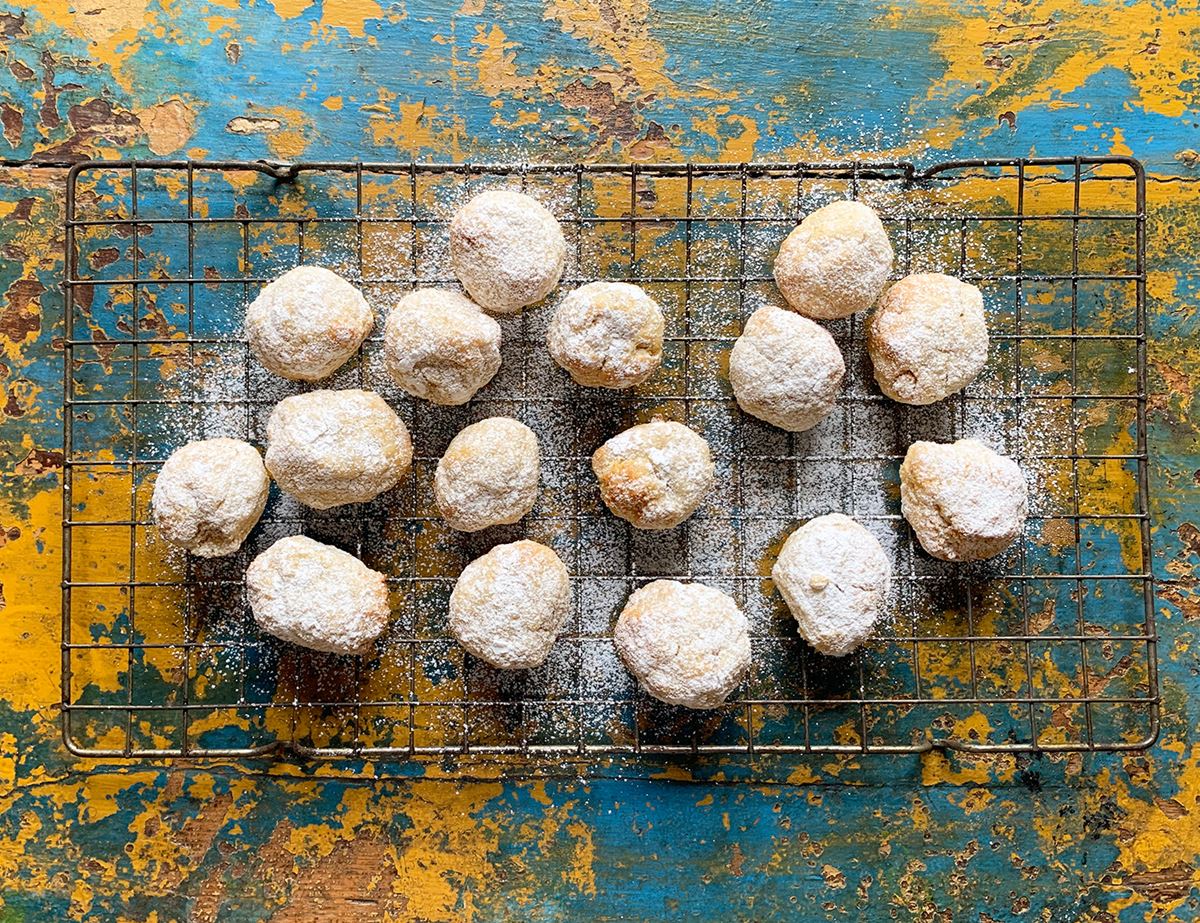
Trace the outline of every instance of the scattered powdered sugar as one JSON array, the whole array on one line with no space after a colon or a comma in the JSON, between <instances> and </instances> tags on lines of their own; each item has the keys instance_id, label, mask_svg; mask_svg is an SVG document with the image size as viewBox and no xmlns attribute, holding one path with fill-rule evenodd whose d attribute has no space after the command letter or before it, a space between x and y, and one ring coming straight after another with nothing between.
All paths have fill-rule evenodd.
<instances>
[{"instance_id":1,"label":"scattered powdered sugar","mask_svg":"<svg viewBox=\"0 0 1200 923\"><path fill-rule=\"evenodd\" d=\"M337 383L361 377L366 386L382 392L412 427L419 461L405 483L370 503L325 516L278 497L267 512L270 530L310 531L347 548L360 539L364 558L400 586L392 619L406 628L381 638L379 650L411 645L417 670L434 680L422 695L491 698L482 687L470 687L443 646L409 641L411 624L419 636L444 645L447 583L495 543L529 535L553 548L569 568L578 600L581 636L560 633L545 662L505 689L514 699L632 699L632 681L613 648L611 627L634 586L660 574L719 586L737 597L759 636L793 631L781 598L762 583L784 538L802 521L826 511L850 513L881 540L898 574L964 574L925 557L908 558L909 527L900 519L896 465L911 442L977 436L1020 463L1030 483L1030 504L1036 508L1057 463L1040 458L1071 428L1070 401L1026 400L1031 383L1015 378L1014 345L993 341L988 369L959 396L928 407L905 407L880 398L872 380L861 315L816 325L845 355L845 376L825 417L804 433L789 434L736 411L721 370L739 326L735 319L762 305L783 306L783 298L770 282L693 284L685 317L669 306L682 287L647 286L668 310L667 346L689 349L686 361L677 354L643 386L619 393L579 389L554 367L541 332L552 312L546 307L501 320L505 333L502 368L468 405L438 408L390 389L379 341L367 340L363 367L350 367ZM621 447L629 426L656 413L684 420L708 442L716 459L714 483L685 528L641 534L607 513L588 467L589 456L606 441ZM496 414L512 415L534 430L543 452L543 474L536 512L516 525L474 535L454 534L438 517L433 488L435 462L464 426ZM178 366L169 385L198 402L195 420L182 413L157 420L141 408L139 452L166 455L173 446L202 435L246 435L261 444L272 403L305 388L265 373L251 358L248 376L243 343L197 348L194 367ZM769 275L774 250L789 231L790 202L776 224L752 223L721 246L700 248L701 223L694 228L692 273L725 277L739 248L758 255L746 275ZM972 252L964 266L940 239L945 223L917 227L910 239L918 268L973 272L973 260L996 257ZM417 263L424 278L449 275L446 227L421 228ZM368 238L364 263L407 265L411 238L404 232ZM638 227L640 266L629 274L677 275L671 249L646 246L648 226ZM1012 293L981 281L989 323L1011 333ZM920 606L930 584L913 582L876 633ZM651 446L643 455L654 477L671 482L672 450ZM780 664L756 646L755 675L798 669L797 663ZM594 275L596 264L618 277L625 268L619 252L609 260L592 259L583 275ZM555 741L572 736L568 720L544 718ZM565 223L574 212L574 199L565 192L552 207ZM597 721L605 734L621 721L597 706ZM467 197L461 190L442 202L445 218ZM588 228L585 261L604 249ZM499 581L498 596L521 599L516 584ZM904 205L910 211L881 210L892 219L921 214L919 205ZM482 665L468 658L462 670L469 680ZM825 200L844 193L830 188L814 193ZM339 692L350 701L367 694L348 689ZM900 246L894 275L904 274Z\"/></svg>"}]
</instances>

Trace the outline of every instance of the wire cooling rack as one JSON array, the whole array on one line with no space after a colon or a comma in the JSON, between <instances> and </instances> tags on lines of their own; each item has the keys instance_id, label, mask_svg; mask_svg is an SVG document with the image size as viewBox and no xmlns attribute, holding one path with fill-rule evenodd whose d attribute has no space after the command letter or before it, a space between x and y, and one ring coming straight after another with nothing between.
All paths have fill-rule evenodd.
<instances>
[{"instance_id":1,"label":"wire cooling rack","mask_svg":"<svg viewBox=\"0 0 1200 923\"><path fill-rule=\"evenodd\" d=\"M380 757L483 753L549 756L630 753L914 752L936 747L984 751L1137 749L1157 737L1157 686L1147 506L1144 177L1138 162L1118 157L1044 160L958 161L919 171L909 164L471 165L380 163L111 162L76 165L67 182L62 706L65 742L74 753L105 756L250 755L285 748L312 755ZM556 213L572 247L562 289L596 278L637 280L661 303L668 321L663 369L645 385L619 394L580 389L549 361L543 342L549 307L502 319L504 368L465 408L432 407L401 395L383 371L378 330L329 386L375 388L392 402L412 430L417 458L402 486L369 504L317 513L274 491L263 519L239 554L210 562L181 555L157 539L147 509L156 471L172 449L191 439L234 434L262 446L265 419L279 398L309 386L275 380L249 357L239 319L260 285L300 261L327 265L359 283L379 315L415 284L451 284L446 239L449 216L470 195L489 186L522 187ZM821 204L848 196L880 210L896 250L896 274L940 269L981 286L993 341L987 370L959 396L928 408L898 406L879 395L864 355L861 317L829 325L847 359L847 379L833 415L810 432L791 436L738 413L725 376L728 349L754 307L779 301L770 277L774 250L800 217ZM730 703L709 713L667 707L640 694L614 654L610 630L630 589L659 576L703 580L733 594L752 622L754 668ZM301 651L258 633L244 603L245 565L279 536L300 532L351 550L389 576L395 619L371 657L344 658ZM1030 476L1032 510L1024 540L992 562L953 566L924 555L899 513L897 467L910 441L976 435L1018 459ZM805 518L834 510L853 514L879 537L893 558L896 589L880 630L855 656L828 659L802 643L768 576L782 539ZM573 573L574 613L545 666L527 673L499 672L465 654L445 632L446 601L460 567L494 543L529 536L554 546ZM657 415L684 421L713 445L719 484L692 520L669 533L640 533L606 513L590 475L590 452L619 429ZM541 500L524 522L478 535L455 534L438 519L429 488L437 458L462 425L497 413L519 417L538 433L544 462Z\"/></svg>"}]
</instances>

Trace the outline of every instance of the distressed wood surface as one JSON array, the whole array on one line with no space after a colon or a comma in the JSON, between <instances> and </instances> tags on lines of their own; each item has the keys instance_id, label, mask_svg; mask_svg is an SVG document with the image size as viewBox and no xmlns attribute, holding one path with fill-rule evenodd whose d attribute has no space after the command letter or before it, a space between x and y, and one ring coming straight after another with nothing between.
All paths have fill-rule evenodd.
<instances>
[{"instance_id":1,"label":"distressed wood surface","mask_svg":"<svg viewBox=\"0 0 1200 923\"><path fill-rule=\"evenodd\" d=\"M86 919L117 921L703 919L1194 920L1200 912L1200 746L1197 742L1200 518L1196 398L1200 377L1196 300L1200 216L1200 15L1190 3L1051 0L707 4L695 2L467 0L453 12L436 3L361 0L38 0L0 7L0 153L9 158L135 157L621 160L907 158L922 164L954 157L1124 153L1142 158L1149 172L1150 424L1154 559L1164 715L1161 741L1145 754L1042 757L815 758L749 765L735 760L548 770L548 778L507 781L500 766L465 779L438 765L104 762L69 759L59 741L61 378L61 174L8 170L0 187L0 243L6 266L0 322L0 921Z\"/></svg>"}]
</instances>

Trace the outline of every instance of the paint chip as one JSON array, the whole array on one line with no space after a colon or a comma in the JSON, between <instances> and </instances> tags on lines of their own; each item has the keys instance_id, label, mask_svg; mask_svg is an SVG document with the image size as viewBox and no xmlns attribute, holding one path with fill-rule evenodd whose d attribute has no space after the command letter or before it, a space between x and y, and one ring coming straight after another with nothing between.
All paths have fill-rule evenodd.
<instances>
[{"instance_id":1,"label":"paint chip","mask_svg":"<svg viewBox=\"0 0 1200 923\"><path fill-rule=\"evenodd\" d=\"M226 130L236 134L246 135L276 131L282 128L282 124L278 119L263 117L248 117L240 116L232 119L227 123Z\"/></svg>"},{"instance_id":2,"label":"paint chip","mask_svg":"<svg viewBox=\"0 0 1200 923\"><path fill-rule=\"evenodd\" d=\"M178 150L190 140L195 128L195 112L180 99L172 99L162 103L136 112L138 120L146 134L149 150L158 155L166 155Z\"/></svg>"}]
</instances>

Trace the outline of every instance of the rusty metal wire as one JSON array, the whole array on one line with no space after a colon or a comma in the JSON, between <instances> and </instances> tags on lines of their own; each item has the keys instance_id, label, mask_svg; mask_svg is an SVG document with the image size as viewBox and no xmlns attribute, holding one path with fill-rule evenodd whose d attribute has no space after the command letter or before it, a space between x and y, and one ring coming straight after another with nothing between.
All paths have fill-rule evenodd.
<instances>
[{"instance_id":1,"label":"rusty metal wire","mask_svg":"<svg viewBox=\"0 0 1200 923\"><path fill-rule=\"evenodd\" d=\"M1145 193L1141 164L1121 157L955 161L920 170L907 163L595 165L98 161L74 166L66 183L62 728L73 753L111 757L258 755L283 747L314 756L408 757L425 754L513 753L532 758L610 754L1099 750L1145 748L1158 734L1158 694L1150 564L1146 438ZM298 260L327 261L356 280L377 306L414 285L450 281L443 243L449 213L465 191L496 183L518 185L549 200L575 249L563 286L601 277L638 280L663 301L668 315L665 371L642 390L598 396L575 387L543 360L544 309L505 320L505 371L472 405L458 411L430 408L387 389L373 338L334 383L384 391L414 430L418 458L407 484L374 503L318 515L276 496L243 553L222 562L182 560L156 544L145 506L155 470L175 444L220 433L262 444L262 420L291 384L266 381L247 352L236 318L257 285ZM810 207L840 196L861 196L881 210L897 251L897 274L934 267L974 281L986 291L996 370L938 409L901 408L880 397L864 359L860 318L830 326L848 359L848 385L822 435L786 435L741 417L720 377L720 361L751 309L772 296L769 259L779 240ZM951 568L924 556L897 511L894 471L909 441L980 433L1055 481L1062 505L1033 511L1026 541L995 563ZM704 715L661 706L635 690L617 665L608 632L628 589L661 575L706 580L730 590L752 617L755 671L726 707ZM390 575L398 616L374 658L313 656L260 636L246 612L241 575L247 560L281 534L302 531L350 549ZM898 587L893 613L868 647L839 661L804 646L766 579L772 547L801 518L838 508L866 521L893 551ZM573 573L575 612L546 669L505 675L467 657L445 635L441 611L459 567L492 542L528 535L555 545ZM721 484L713 501L671 536L645 538L609 517L595 500L589 452L617 428L655 414L670 415L703 430L715 447ZM455 535L439 525L426 493L437 450L461 424L501 411L523 417L541 437L547 497L524 523L486 538Z\"/></svg>"}]
</instances>

